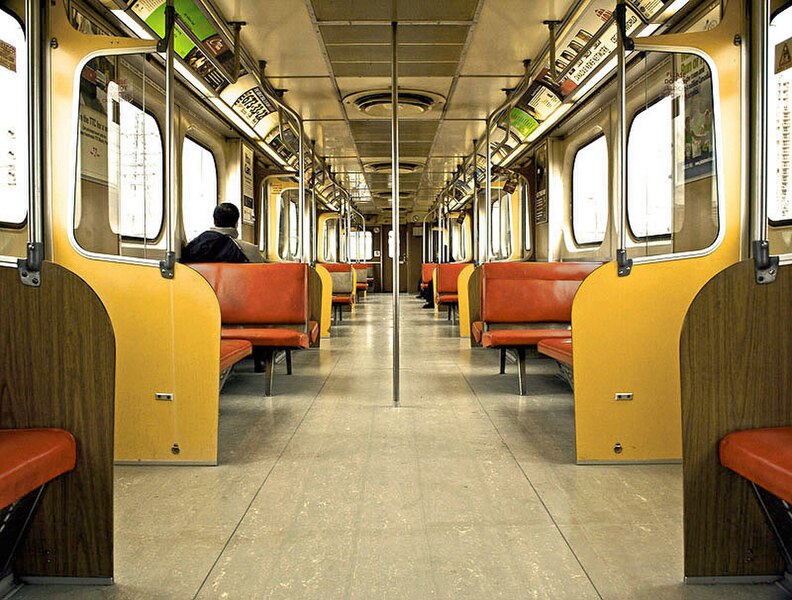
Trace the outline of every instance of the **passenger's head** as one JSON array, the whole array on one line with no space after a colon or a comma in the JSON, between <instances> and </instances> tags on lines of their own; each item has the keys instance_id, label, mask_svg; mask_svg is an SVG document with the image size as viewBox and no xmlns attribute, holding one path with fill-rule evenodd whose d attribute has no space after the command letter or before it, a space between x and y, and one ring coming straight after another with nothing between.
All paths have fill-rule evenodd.
<instances>
[{"instance_id":1,"label":"passenger's head","mask_svg":"<svg viewBox=\"0 0 792 600\"><path fill-rule=\"evenodd\" d=\"M221 203L214 209L213 216L215 227L236 227L240 214L238 209L234 204L228 203Z\"/></svg>"}]
</instances>

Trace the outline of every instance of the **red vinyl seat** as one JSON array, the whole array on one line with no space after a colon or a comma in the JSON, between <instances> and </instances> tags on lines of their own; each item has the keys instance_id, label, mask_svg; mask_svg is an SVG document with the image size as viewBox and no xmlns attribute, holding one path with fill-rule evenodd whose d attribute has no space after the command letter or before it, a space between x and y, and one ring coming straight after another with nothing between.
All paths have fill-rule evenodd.
<instances>
[{"instance_id":1,"label":"red vinyl seat","mask_svg":"<svg viewBox=\"0 0 792 600\"><path fill-rule=\"evenodd\" d=\"M74 469L76 464L76 442L71 433L61 429L0 429L0 508L6 507L60 475Z\"/></svg>"},{"instance_id":2,"label":"red vinyl seat","mask_svg":"<svg viewBox=\"0 0 792 600\"><path fill-rule=\"evenodd\" d=\"M222 339L220 350L220 372L225 371L243 359L252 354L254 348L249 340L226 339Z\"/></svg>"},{"instance_id":3,"label":"red vinyl seat","mask_svg":"<svg viewBox=\"0 0 792 600\"><path fill-rule=\"evenodd\" d=\"M188 265L199 272L213 288L220 304L222 326L221 335L222 339L246 340L252 344L257 372L266 371L265 395L271 395L275 351L285 350L300 349L309 348L318 338L318 329L309 318L309 304L308 289L309 267L303 263L196 263Z\"/></svg>"},{"instance_id":4,"label":"red vinyl seat","mask_svg":"<svg viewBox=\"0 0 792 600\"><path fill-rule=\"evenodd\" d=\"M601 264L597 263L564 263L509 262L505 263L487 263L481 266L480 279L480 319L471 323L471 335L476 344L501 350L501 373L505 366L504 354L507 349L516 350L518 359L519 390L521 395L526 393L525 370L526 348L536 347L544 340L550 341L571 338L571 317L573 300L583 280ZM560 362L571 365L571 347L561 353L554 345L552 351L566 359Z\"/></svg>"},{"instance_id":5,"label":"red vinyl seat","mask_svg":"<svg viewBox=\"0 0 792 600\"><path fill-rule=\"evenodd\" d=\"M224 339L247 340L254 346L262 346L275 347L285 349L289 348L294 349L306 349L310 347L310 339L307 333L293 329L282 328L230 327L222 327L222 335Z\"/></svg>"},{"instance_id":6,"label":"red vinyl seat","mask_svg":"<svg viewBox=\"0 0 792 600\"><path fill-rule=\"evenodd\" d=\"M570 329L499 329L497 330L489 330L482 333L481 338L482 346L488 348L497 348L501 347L510 348L514 348L520 346L535 346L541 341L550 338L569 338L570 334Z\"/></svg>"},{"instance_id":7,"label":"red vinyl seat","mask_svg":"<svg viewBox=\"0 0 792 600\"><path fill-rule=\"evenodd\" d=\"M537 345L537 350L541 353L567 365L572 366L572 338L568 337L552 337L540 340Z\"/></svg>"},{"instance_id":8,"label":"red vinyl seat","mask_svg":"<svg viewBox=\"0 0 792 600\"><path fill-rule=\"evenodd\" d=\"M721 464L786 502L792 503L792 427L780 427L776 428L755 429L739 431L728 434L720 441L719 451Z\"/></svg>"},{"instance_id":9,"label":"red vinyl seat","mask_svg":"<svg viewBox=\"0 0 792 600\"><path fill-rule=\"evenodd\" d=\"M437 304L456 304L458 301L458 293L457 284L459 275L463 269L467 267L470 263L443 263L435 266L437 272L435 298Z\"/></svg>"}]
</instances>

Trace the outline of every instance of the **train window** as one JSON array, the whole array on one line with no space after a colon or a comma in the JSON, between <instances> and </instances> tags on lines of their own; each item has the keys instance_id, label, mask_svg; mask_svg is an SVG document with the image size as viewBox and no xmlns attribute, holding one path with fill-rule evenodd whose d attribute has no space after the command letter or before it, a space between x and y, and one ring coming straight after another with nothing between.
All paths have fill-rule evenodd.
<instances>
[{"instance_id":1,"label":"train window","mask_svg":"<svg viewBox=\"0 0 792 600\"><path fill-rule=\"evenodd\" d=\"M494 258L501 258L501 200L499 196L498 198L492 200L490 220L490 244L492 256ZM492 188L492 195L498 194L498 190Z\"/></svg>"},{"instance_id":2,"label":"train window","mask_svg":"<svg viewBox=\"0 0 792 600\"><path fill-rule=\"evenodd\" d=\"M647 52L633 74L639 78L627 97L631 106L638 104L628 135L627 162L627 226L631 237L627 252L636 257L678 254L704 250L716 242L721 225L722 207L719 202L716 167L715 106L712 74L707 61L700 56L684 53Z\"/></svg>"},{"instance_id":3,"label":"train window","mask_svg":"<svg viewBox=\"0 0 792 600\"><path fill-rule=\"evenodd\" d=\"M162 228L164 199L163 188L163 140L158 124L153 116L128 101L121 99L120 104L119 144L119 184L117 218L110 218L111 229L125 237L155 239Z\"/></svg>"},{"instance_id":4,"label":"train window","mask_svg":"<svg viewBox=\"0 0 792 600\"><path fill-rule=\"evenodd\" d=\"M608 176L608 150L605 136L600 136L578 149L573 160L572 179L572 232L575 242L580 245L600 244L604 241L608 218Z\"/></svg>"},{"instance_id":5,"label":"train window","mask_svg":"<svg viewBox=\"0 0 792 600\"><path fill-rule=\"evenodd\" d=\"M299 191L293 187L282 191L280 195L278 211L278 225L279 239L278 243L279 257L284 260L293 260L299 258L299 246L300 242L299 229L298 213Z\"/></svg>"},{"instance_id":6,"label":"train window","mask_svg":"<svg viewBox=\"0 0 792 600\"><path fill-rule=\"evenodd\" d=\"M452 260L458 262L468 261L469 231L468 233L469 222L467 218L460 222L457 218L453 218L451 222L451 242Z\"/></svg>"},{"instance_id":7,"label":"train window","mask_svg":"<svg viewBox=\"0 0 792 600\"><path fill-rule=\"evenodd\" d=\"M792 100L790 93L792 86L792 63L790 56L792 44L789 40L792 35L792 6L781 12L773 18L769 31L770 57L773 65L769 77L768 101L769 105L768 118L771 133L768 151L768 216L772 225L792 225L792 198L790 194L790 181L792 154Z\"/></svg>"},{"instance_id":8,"label":"train window","mask_svg":"<svg viewBox=\"0 0 792 600\"><path fill-rule=\"evenodd\" d=\"M340 223L337 218L332 218L324 221L322 238L323 242L322 249L324 262L336 262L338 259L338 242L339 236L338 231Z\"/></svg>"},{"instance_id":9,"label":"train window","mask_svg":"<svg viewBox=\"0 0 792 600\"><path fill-rule=\"evenodd\" d=\"M79 76L79 130L77 155L77 174L74 213L74 239L80 247L97 254L155 259L165 252L162 243L156 243L161 234L164 212L163 146L161 133L153 116L146 111L146 105L163 102L161 87L147 84L161 76L161 72L152 66L146 55L98 56L87 63Z\"/></svg>"},{"instance_id":10,"label":"train window","mask_svg":"<svg viewBox=\"0 0 792 600\"><path fill-rule=\"evenodd\" d=\"M4 60L0 61L0 85L4 91L0 116L0 129L3 133L0 137L0 154L4 157L0 179L0 225L20 226L26 221L28 206L28 144L27 121L27 69L25 36L21 25L14 16L0 9L0 35L4 48Z\"/></svg>"},{"instance_id":11,"label":"train window","mask_svg":"<svg viewBox=\"0 0 792 600\"><path fill-rule=\"evenodd\" d=\"M668 96L649 106L636 115L631 126L628 141L628 212L630 228L634 236L640 239L658 236L667 236L671 234L673 222L673 131L672 98Z\"/></svg>"},{"instance_id":12,"label":"train window","mask_svg":"<svg viewBox=\"0 0 792 600\"><path fill-rule=\"evenodd\" d=\"M350 260L355 261L362 261L371 260L373 257L373 237L370 231L363 232L361 231L352 231L350 234Z\"/></svg>"},{"instance_id":13,"label":"train window","mask_svg":"<svg viewBox=\"0 0 792 600\"><path fill-rule=\"evenodd\" d=\"M185 137L182 149L182 211L185 239L191 240L202 232L213 226L213 212L218 203L218 176L216 162L213 154L209 149L189 138Z\"/></svg>"}]
</instances>

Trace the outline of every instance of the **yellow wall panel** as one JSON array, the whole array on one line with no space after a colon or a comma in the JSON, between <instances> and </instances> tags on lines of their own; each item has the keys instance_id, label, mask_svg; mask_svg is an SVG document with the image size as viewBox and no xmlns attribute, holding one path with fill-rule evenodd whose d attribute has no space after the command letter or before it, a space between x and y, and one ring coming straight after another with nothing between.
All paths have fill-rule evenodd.
<instances>
[{"instance_id":1,"label":"yellow wall panel","mask_svg":"<svg viewBox=\"0 0 792 600\"><path fill-rule=\"evenodd\" d=\"M720 152L722 159L723 192L719 201L725 203L725 226L723 242L710 254L697 258L635 265L630 276L619 278L614 263L606 264L588 277L581 286L573 306L573 331L577 456L578 462L677 460L681 458L681 413L679 359L679 340L682 324L690 304L703 285L719 271L741 259L741 208L743 204L741 106L741 49L733 44L734 35L741 34L741 2L730 2L723 23L714 30L700 34L678 34L639 40L641 44L699 49L709 54L717 65L721 116ZM633 401L616 401L614 397L617 392L632 392ZM617 443L622 447L621 454L613 451Z\"/></svg>"}]
</instances>

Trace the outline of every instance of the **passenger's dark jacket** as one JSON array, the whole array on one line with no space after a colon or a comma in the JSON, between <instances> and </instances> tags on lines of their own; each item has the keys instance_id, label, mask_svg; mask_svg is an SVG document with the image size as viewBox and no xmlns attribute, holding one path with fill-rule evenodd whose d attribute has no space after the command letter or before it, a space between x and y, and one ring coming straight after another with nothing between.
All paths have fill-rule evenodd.
<instances>
[{"instance_id":1,"label":"passenger's dark jacket","mask_svg":"<svg viewBox=\"0 0 792 600\"><path fill-rule=\"evenodd\" d=\"M210 230L202 233L188 243L182 252L181 262L186 263L213 262L238 263L248 263L248 259L234 240L225 234Z\"/></svg>"}]
</instances>

